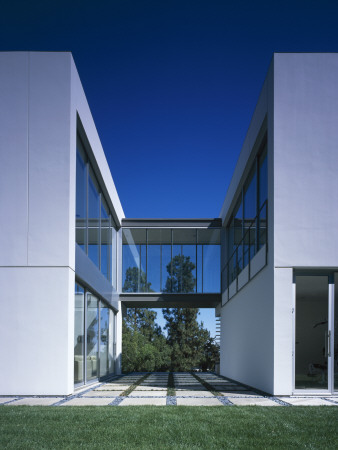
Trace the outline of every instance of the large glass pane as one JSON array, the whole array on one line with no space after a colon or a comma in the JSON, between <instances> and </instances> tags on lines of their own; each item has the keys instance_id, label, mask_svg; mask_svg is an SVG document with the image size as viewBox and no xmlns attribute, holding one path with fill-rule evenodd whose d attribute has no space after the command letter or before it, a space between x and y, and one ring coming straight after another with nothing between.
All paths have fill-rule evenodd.
<instances>
[{"instance_id":1,"label":"large glass pane","mask_svg":"<svg viewBox=\"0 0 338 450\"><path fill-rule=\"evenodd\" d=\"M150 292L160 292L161 286L161 239L162 237L160 229L150 229L146 232L148 232L147 262L147 276L148 288Z\"/></svg>"},{"instance_id":2,"label":"large glass pane","mask_svg":"<svg viewBox=\"0 0 338 450\"><path fill-rule=\"evenodd\" d=\"M111 251L112 255L111 256L111 262L112 272L111 276L112 284L115 289L117 288L117 233L115 227L115 225L112 221L111 234L112 242Z\"/></svg>"},{"instance_id":3,"label":"large glass pane","mask_svg":"<svg viewBox=\"0 0 338 450\"><path fill-rule=\"evenodd\" d=\"M328 323L328 276L296 276L296 334L295 357L295 385L296 389L328 389L327 343Z\"/></svg>"},{"instance_id":4,"label":"large glass pane","mask_svg":"<svg viewBox=\"0 0 338 450\"><path fill-rule=\"evenodd\" d=\"M77 144L76 171L76 241L78 245L80 245L83 250L86 251L86 238L87 216L87 170L85 161L86 161L85 153L82 147L81 142L78 137Z\"/></svg>"},{"instance_id":5,"label":"large glass pane","mask_svg":"<svg viewBox=\"0 0 338 450\"><path fill-rule=\"evenodd\" d=\"M250 259L254 256L255 252L255 244L256 226L255 224L257 212L257 183L256 170L254 166L248 178L244 191L244 222L243 220L244 228L244 241L243 246L244 257L243 268L247 265Z\"/></svg>"},{"instance_id":6,"label":"large glass pane","mask_svg":"<svg viewBox=\"0 0 338 450\"><path fill-rule=\"evenodd\" d=\"M220 292L220 229L207 229L205 230L198 230L198 243L203 246L202 252L203 256L203 293L216 293Z\"/></svg>"},{"instance_id":7,"label":"large glass pane","mask_svg":"<svg viewBox=\"0 0 338 450\"><path fill-rule=\"evenodd\" d=\"M197 242L196 229L175 229L173 232L173 248L172 271L172 291L175 292L191 293L196 291L196 246Z\"/></svg>"},{"instance_id":8,"label":"large glass pane","mask_svg":"<svg viewBox=\"0 0 338 450\"><path fill-rule=\"evenodd\" d=\"M98 304L98 300L92 293L87 293L87 368L86 379L89 380L98 377L98 353L99 331L99 321Z\"/></svg>"},{"instance_id":9,"label":"large glass pane","mask_svg":"<svg viewBox=\"0 0 338 450\"><path fill-rule=\"evenodd\" d=\"M85 334L84 325L84 290L79 284L75 283L75 305L74 328L74 384L80 383L84 381L84 338Z\"/></svg>"},{"instance_id":10,"label":"large glass pane","mask_svg":"<svg viewBox=\"0 0 338 450\"><path fill-rule=\"evenodd\" d=\"M171 245L167 244L163 245L162 246L162 254L161 269L162 289L160 289L164 292L172 292L171 281L171 252L172 250Z\"/></svg>"},{"instance_id":11,"label":"large glass pane","mask_svg":"<svg viewBox=\"0 0 338 450\"><path fill-rule=\"evenodd\" d=\"M108 208L105 201L101 195L101 263L100 265L102 274L109 280L111 276L110 264L111 258L111 248L112 244L111 239L110 216L108 212Z\"/></svg>"},{"instance_id":12,"label":"large glass pane","mask_svg":"<svg viewBox=\"0 0 338 450\"><path fill-rule=\"evenodd\" d=\"M92 170L90 169L89 173L88 188L88 254L89 258L93 261L96 266L99 267L99 256L100 234L100 198L98 185Z\"/></svg>"},{"instance_id":13,"label":"large glass pane","mask_svg":"<svg viewBox=\"0 0 338 450\"><path fill-rule=\"evenodd\" d=\"M202 257L203 249L203 245L198 244L197 247L197 293L202 293L203 291L202 281L203 273L203 255Z\"/></svg>"},{"instance_id":14,"label":"large glass pane","mask_svg":"<svg viewBox=\"0 0 338 450\"><path fill-rule=\"evenodd\" d=\"M268 197L268 184L267 161L267 149L265 149L259 158L259 187L258 191L259 199L258 225L258 248L260 248L266 244L267 232L266 228L267 218L267 207L264 203Z\"/></svg>"},{"instance_id":15,"label":"large glass pane","mask_svg":"<svg viewBox=\"0 0 338 450\"><path fill-rule=\"evenodd\" d=\"M109 371L109 308L102 302L100 302L100 377L107 375Z\"/></svg>"},{"instance_id":16,"label":"large glass pane","mask_svg":"<svg viewBox=\"0 0 338 450\"><path fill-rule=\"evenodd\" d=\"M122 277L123 289L124 292L147 292L146 277L146 229L123 229L122 235L123 253L122 257L123 259L122 266L123 273Z\"/></svg>"},{"instance_id":17,"label":"large glass pane","mask_svg":"<svg viewBox=\"0 0 338 450\"><path fill-rule=\"evenodd\" d=\"M109 373L113 373L115 372L115 368L116 346L115 327L116 319L116 315L113 310L109 309L109 332L108 334L109 338L109 342L108 346L109 348L108 365L108 369Z\"/></svg>"}]
</instances>

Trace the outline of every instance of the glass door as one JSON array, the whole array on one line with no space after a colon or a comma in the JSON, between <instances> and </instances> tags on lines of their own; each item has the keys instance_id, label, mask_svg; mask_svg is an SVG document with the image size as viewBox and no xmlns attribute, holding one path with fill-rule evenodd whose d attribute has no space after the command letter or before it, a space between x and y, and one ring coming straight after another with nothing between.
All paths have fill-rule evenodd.
<instances>
[{"instance_id":1,"label":"glass door","mask_svg":"<svg viewBox=\"0 0 338 450\"><path fill-rule=\"evenodd\" d=\"M328 391L331 380L331 374L329 361L330 351L329 309L330 291L329 276L322 276L308 275L306 276L296 276L296 306L295 311L296 315L295 340L295 390L301 390L305 389L309 391Z\"/></svg>"}]
</instances>

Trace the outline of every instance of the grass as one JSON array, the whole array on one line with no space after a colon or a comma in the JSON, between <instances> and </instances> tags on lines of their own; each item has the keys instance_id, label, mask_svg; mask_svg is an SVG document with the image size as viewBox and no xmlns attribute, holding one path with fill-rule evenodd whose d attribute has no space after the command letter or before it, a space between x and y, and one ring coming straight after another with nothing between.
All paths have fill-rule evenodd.
<instances>
[{"instance_id":1,"label":"grass","mask_svg":"<svg viewBox=\"0 0 338 450\"><path fill-rule=\"evenodd\" d=\"M0 448L33 449L83 448L94 449L219 449L225 448L246 449L283 449L287 448L336 449L338 437L337 432L338 408L329 406L315 407L183 407L158 407L152 406L126 407L51 407L0 406Z\"/></svg>"}]
</instances>

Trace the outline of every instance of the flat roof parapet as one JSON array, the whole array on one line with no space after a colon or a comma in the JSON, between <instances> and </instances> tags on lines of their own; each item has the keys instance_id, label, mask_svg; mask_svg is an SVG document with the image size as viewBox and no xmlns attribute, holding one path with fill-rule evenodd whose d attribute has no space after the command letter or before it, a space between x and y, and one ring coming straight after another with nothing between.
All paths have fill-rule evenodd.
<instances>
[{"instance_id":1,"label":"flat roof parapet","mask_svg":"<svg viewBox=\"0 0 338 450\"><path fill-rule=\"evenodd\" d=\"M122 227L129 228L135 227L154 228L158 227L161 228L213 228L222 228L222 220L219 218L213 218L179 219L163 219L139 218L137 219L122 219Z\"/></svg>"}]
</instances>

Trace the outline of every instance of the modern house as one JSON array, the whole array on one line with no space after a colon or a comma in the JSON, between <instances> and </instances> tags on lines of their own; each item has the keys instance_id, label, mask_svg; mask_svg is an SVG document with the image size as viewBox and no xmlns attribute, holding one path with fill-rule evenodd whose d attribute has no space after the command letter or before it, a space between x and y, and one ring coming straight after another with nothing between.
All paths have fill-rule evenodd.
<instances>
[{"instance_id":1,"label":"modern house","mask_svg":"<svg viewBox=\"0 0 338 450\"><path fill-rule=\"evenodd\" d=\"M0 283L2 290L0 333L3 344L0 375L0 395L68 395L80 386L121 372L122 313L125 307L213 307L221 322L221 351L220 374L274 395L332 393L338 390L337 276L338 272L338 213L331 204L338 193L338 87L338 54L274 54L219 217L204 219L131 219L125 217L72 56L68 53L9 52L0 54L0 151L2 167L0 209L3 218L0 239Z\"/></svg>"}]
</instances>

